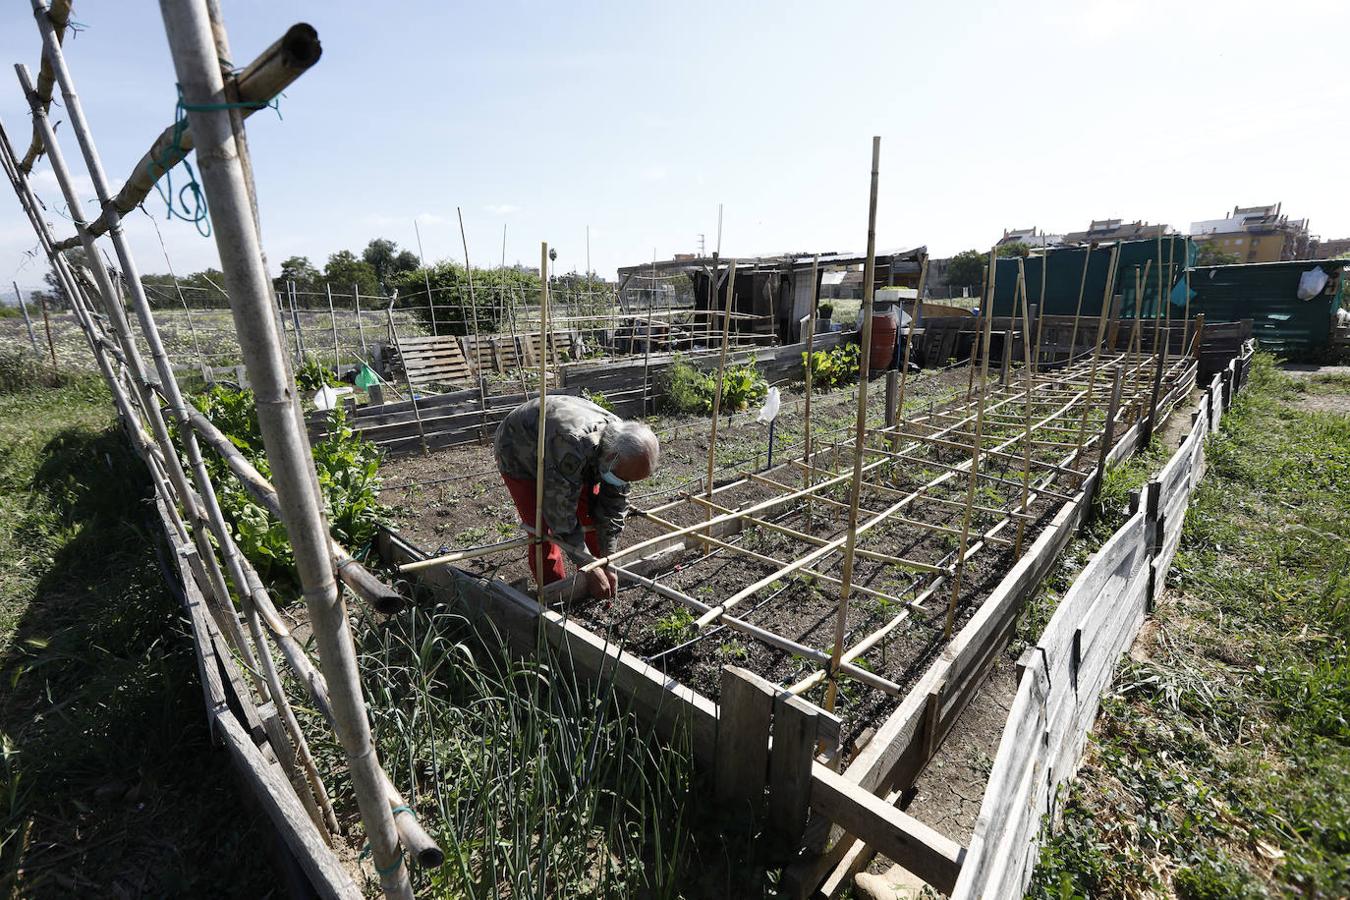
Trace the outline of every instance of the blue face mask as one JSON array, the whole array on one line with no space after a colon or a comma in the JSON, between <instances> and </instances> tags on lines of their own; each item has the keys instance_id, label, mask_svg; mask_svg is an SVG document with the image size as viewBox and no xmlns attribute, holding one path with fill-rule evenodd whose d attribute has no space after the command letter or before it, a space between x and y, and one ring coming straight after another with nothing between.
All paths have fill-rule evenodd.
<instances>
[{"instance_id":1,"label":"blue face mask","mask_svg":"<svg viewBox=\"0 0 1350 900\"><path fill-rule=\"evenodd\" d=\"M621 489L628 487L628 483L606 468L600 474L602 479L614 487Z\"/></svg>"}]
</instances>

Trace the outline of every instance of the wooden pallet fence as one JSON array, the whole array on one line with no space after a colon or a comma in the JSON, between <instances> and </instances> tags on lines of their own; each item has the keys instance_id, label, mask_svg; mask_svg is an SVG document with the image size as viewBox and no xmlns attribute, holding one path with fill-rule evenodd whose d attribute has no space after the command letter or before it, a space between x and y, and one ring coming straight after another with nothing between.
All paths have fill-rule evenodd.
<instances>
[{"instance_id":1,"label":"wooden pallet fence","mask_svg":"<svg viewBox=\"0 0 1350 900\"><path fill-rule=\"evenodd\" d=\"M968 850L952 896L956 900L1021 897L1035 868L1044 822L1055 817L1060 787L1075 775L1103 693L1110 684L1118 659L1129 648L1165 581L1165 575L1178 548L1187 505L1204 471L1204 443L1231 395L1224 394L1218 374L1202 396L1189 434L1166 464L1147 484L1134 513L1091 558L1059 603L1041 638L1019 659L1020 679ZM1241 371L1235 358L1226 371ZM1250 361L1250 346L1243 348L1243 356Z\"/></svg>"}]
</instances>

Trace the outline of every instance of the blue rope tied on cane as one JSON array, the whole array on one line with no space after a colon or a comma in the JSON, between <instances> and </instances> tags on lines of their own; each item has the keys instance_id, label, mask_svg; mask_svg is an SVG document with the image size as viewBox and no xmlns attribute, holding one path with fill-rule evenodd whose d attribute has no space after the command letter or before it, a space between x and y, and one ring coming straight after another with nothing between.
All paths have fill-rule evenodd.
<instances>
[{"instance_id":1,"label":"blue rope tied on cane","mask_svg":"<svg viewBox=\"0 0 1350 900\"><path fill-rule=\"evenodd\" d=\"M264 101L189 104L184 101L181 85L177 85L178 96L170 145L156 158L147 163L147 172L166 207L166 219L181 218L194 224L202 237L209 237L211 233L209 214L206 198L191 163L187 160L181 140L188 127L187 113L243 109L254 110L269 108L276 110L280 119L279 97ZM189 181L175 193L172 178L172 171L176 156L180 156ZM156 178L156 168L163 175L162 182Z\"/></svg>"},{"instance_id":2,"label":"blue rope tied on cane","mask_svg":"<svg viewBox=\"0 0 1350 900\"><path fill-rule=\"evenodd\" d=\"M377 873L381 875L387 875L397 871L404 861L404 854L401 849L395 860L387 868L372 864ZM417 816L412 808L406 804L396 806L391 809L391 814L395 817L402 813L406 813L416 820ZM359 856L363 859L371 857L373 853L371 845L366 843Z\"/></svg>"}]
</instances>

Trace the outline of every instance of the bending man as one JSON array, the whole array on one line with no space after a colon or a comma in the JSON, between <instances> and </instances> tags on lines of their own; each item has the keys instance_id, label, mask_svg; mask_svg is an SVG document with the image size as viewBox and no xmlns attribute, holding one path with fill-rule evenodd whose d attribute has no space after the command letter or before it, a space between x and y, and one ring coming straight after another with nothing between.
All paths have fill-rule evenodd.
<instances>
[{"instance_id":1,"label":"bending man","mask_svg":"<svg viewBox=\"0 0 1350 900\"><path fill-rule=\"evenodd\" d=\"M627 513L629 484L649 477L659 463L659 443L650 428L638 422L627 422L587 400L567 395L549 396L545 413L543 517L546 531L571 547L566 552L578 566L595 557L607 556L616 551ZM536 462L539 412L538 399L526 402L511 412L498 428L493 444L498 468L523 522L532 529L536 520ZM537 584L546 585L564 578L563 548L547 542L542 576L536 569L536 550L532 546L528 553L530 568ZM611 596L617 589L617 575L605 568L586 572L587 589L596 598ZM578 550L584 545L594 557Z\"/></svg>"}]
</instances>

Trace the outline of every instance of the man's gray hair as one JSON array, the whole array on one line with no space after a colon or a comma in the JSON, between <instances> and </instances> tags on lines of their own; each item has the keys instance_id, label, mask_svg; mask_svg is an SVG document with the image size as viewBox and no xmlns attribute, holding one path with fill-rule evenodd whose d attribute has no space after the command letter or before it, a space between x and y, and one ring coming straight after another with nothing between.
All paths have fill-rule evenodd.
<instances>
[{"instance_id":1,"label":"man's gray hair","mask_svg":"<svg viewBox=\"0 0 1350 900\"><path fill-rule=\"evenodd\" d=\"M629 421L620 421L610 425L605 431L602 438L602 455L607 456L612 454L615 459L623 460L641 457L648 459L653 471L658 467L660 453L659 441L651 429L645 423Z\"/></svg>"}]
</instances>

